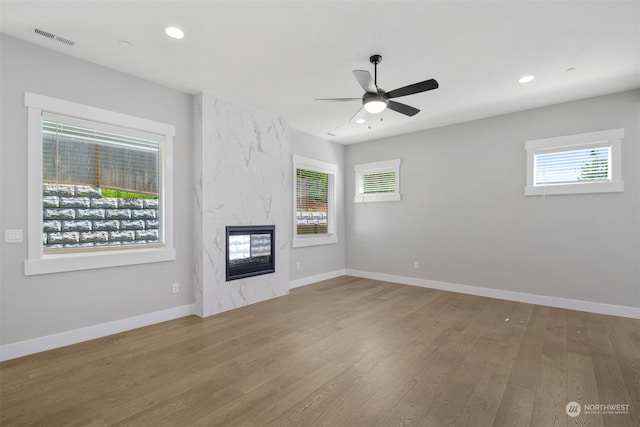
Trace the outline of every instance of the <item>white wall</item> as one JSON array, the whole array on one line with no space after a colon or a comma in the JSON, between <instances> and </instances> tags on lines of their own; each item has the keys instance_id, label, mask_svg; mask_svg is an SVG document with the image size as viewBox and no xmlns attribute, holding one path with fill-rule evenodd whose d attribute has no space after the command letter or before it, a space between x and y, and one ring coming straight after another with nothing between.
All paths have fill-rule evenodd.
<instances>
[{"instance_id":1,"label":"white wall","mask_svg":"<svg viewBox=\"0 0 640 427\"><path fill-rule=\"evenodd\" d=\"M346 147L346 264L348 269L540 295L624 306L640 306L640 243L639 90L555 105ZM623 166L624 193L525 197L525 140L608 129L624 127ZM353 164L401 158L401 202L354 204ZM420 269L413 269L414 261L418 261Z\"/></svg>"},{"instance_id":2,"label":"white wall","mask_svg":"<svg viewBox=\"0 0 640 427\"><path fill-rule=\"evenodd\" d=\"M174 234L177 259L171 262L25 277L23 273L23 263L27 256L27 243L11 244L1 243L0 278L0 344L4 345L157 312L179 308L193 303L193 256L191 218L192 194L191 154L193 97L125 74L2 35L1 40L0 61L1 149L0 170L2 189L0 230L21 228L27 234L27 111L24 105L24 91L31 92L175 125L176 135L174 142ZM171 292L171 283L181 283L181 292L175 295Z\"/></svg>"},{"instance_id":3,"label":"white wall","mask_svg":"<svg viewBox=\"0 0 640 427\"><path fill-rule=\"evenodd\" d=\"M314 279L342 273L345 268L345 250L346 246L345 237L344 190L344 166L345 146L321 139L300 131L291 129L291 150L293 154L317 160L333 163L338 166L336 177L337 184L336 207L338 243L334 244L306 247L291 248L290 277L294 285L298 283L304 283L305 278ZM299 262L300 269L297 268Z\"/></svg>"},{"instance_id":4,"label":"white wall","mask_svg":"<svg viewBox=\"0 0 640 427\"><path fill-rule=\"evenodd\" d=\"M196 310L199 315L206 316L287 294L289 290L289 254L292 216L291 205L291 161L288 124L283 120L227 101L208 94L201 94L196 97L194 165L195 163L195 236ZM275 225L276 238L275 273L226 282L225 231L227 225Z\"/></svg>"}]
</instances>

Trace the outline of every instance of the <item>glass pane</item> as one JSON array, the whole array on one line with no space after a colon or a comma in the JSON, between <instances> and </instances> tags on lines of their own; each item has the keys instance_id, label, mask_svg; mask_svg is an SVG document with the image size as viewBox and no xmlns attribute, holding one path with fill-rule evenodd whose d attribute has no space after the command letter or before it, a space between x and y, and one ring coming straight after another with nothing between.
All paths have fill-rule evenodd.
<instances>
[{"instance_id":1,"label":"glass pane","mask_svg":"<svg viewBox=\"0 0 640 427\"><path fill-rule=\"evenodd\" d=\"M610 154L610 147L603 147L604 148L574 150L541 154L535 155L535 185L554 184L563 184L584 182L605 181L610 180L609 170Z\"/></svg>"},{"instance_id":2,"label":"glass pane","mask_svg":"<svg viewBox=\"0 0 640 427\"><path fill-rule=\"evenodd\" d=\"M329 174L301 169L296 169L296 186L297 190L296 199L296 210L297 232L299 235L310 234L328 234L328 208L330 192L329 179Z\"/></svg>"},{"instance_id":3,"label":"glass pane","mask_svg":"<svg viewBox=\"0 0 640 427\"><path fill-rule=\"evenodd\" d=\"M159 243L159 142L48 121L43 121L43 247L47 252L63 249L149 244Z\"/></svg>"},{"instance_id":4,"label":"glass pane","mask_svg":"<svg viewBox=\"0 0 640 427\"><path fill-rule=\"evenodd\" d=\"M387 172L373 173L365 174L363 178L363 194L395 193L396 187L396 174L392 170Z\"/></svg>"}]
</instances>

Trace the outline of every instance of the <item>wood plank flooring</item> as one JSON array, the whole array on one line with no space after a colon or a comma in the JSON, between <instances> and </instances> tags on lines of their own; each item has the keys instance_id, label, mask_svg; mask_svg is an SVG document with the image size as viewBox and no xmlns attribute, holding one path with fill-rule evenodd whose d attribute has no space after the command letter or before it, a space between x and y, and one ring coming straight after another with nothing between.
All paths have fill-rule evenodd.
<instances>
[{"instance_id":1,"label":"wood plank flooring","mask_svg":"<svg viewBox=\"0 0 640 427\"><path fill-rule=\"evenodd\" d=\"M193 316L0 363L0 426L349 426L639 426L640 420L640 321L419 288L345 276L292 290L290 295L203 319ZM630 404L628 414L583 413L570 418L564 410L569 401L587 404Z\"/></svg>"}]
</instances>

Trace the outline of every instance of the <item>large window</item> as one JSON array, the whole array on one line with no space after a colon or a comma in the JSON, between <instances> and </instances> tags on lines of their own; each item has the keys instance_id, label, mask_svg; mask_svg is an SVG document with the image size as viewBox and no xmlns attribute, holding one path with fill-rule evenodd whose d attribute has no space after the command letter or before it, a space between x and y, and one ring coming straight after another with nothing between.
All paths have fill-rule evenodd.
<instances>
[{"instance_id":1,"label":"large window","mask_svg":"<svg viewBox=\"0 0 640 427\"><path fill-rule=\"evenodd\" d=\"M621 144L624 133L623 129L610 130L527 141L525 147L527 154L527 185L525 189L525 195L543 195L566 194L612 192L623 192L623 184L621 172Z\"/></svg>"},{"instance_id":2,"label":"large window","mask_svg":"<svg viewBox=\"0 0 640 427\"><path fill-rule=\"evenodd\" d=\"M370 202L397 201L401 200L400 189L400 179L399 168L401 162L399 158L394 160L355 165L354 167L355 175L355 191L354 202Z\"/></svg>"},{"instance_id":3,"label":"large window","mask_svg":"<svg viewBox=\"0 0 640 427\"><path fill-rule=\"evenodd\" d=\"M120 127L42 112L43 245L45 253L80 251L125 245L158 245L162 243L159 233L159 169L161 136Z\"/></svg>"},{"instance_id":4,"label":"large window","mask_svg":"<svg viewBox=\"0 0 640 427\"><path fill-rule=\"evenodd\" d=\"M29 257L25 265L25 275L171 260L175 258L172 243L172 180L170 163L172 155L173 126L30 93L25 93L25 103L28 108L29 168Z\"/></svg>"},{"instance_id":5,"label":"large window","mask_svg":"<svg viewBox=\"0 0 640 427\"><path fill-rule=\"evenodd\" d=\"M337 239L335 188L337 165L293 155L294 170L294 212L293 247L297 247L336 243Z\"/></svg>"}]
</instances>

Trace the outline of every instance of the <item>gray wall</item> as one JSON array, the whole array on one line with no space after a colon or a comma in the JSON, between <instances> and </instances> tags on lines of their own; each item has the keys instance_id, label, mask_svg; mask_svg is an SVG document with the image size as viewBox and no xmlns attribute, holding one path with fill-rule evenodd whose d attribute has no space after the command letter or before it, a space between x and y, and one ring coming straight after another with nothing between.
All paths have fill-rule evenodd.
<instances>
[{"instance_id":1,"label":"gray wall","mask_svg":"<svg viewBox=\"0 0 640 427\"><path fill-rule=\"evenodd\" d=\"M640 306L640 243L639 90L556 105L350 146L346 150L346 267L350 269L527 293L628 306ZM525 140L602 130L624 127L622 176L626 190L622 193L525 197ZM354 204L354 164L401 158L401 202ZM421 268L413 269L413 262L418 261Z\"/></svg>"},{"instance_id":2,"label":"gray wall","mask_svg":"<svg viewBox=\"0 0 640 427\"><path fill-rule=\"evenodd\" d=\"M336 143L318 138L298 130L290 129L290 145L292 154L327 162L337 164L338 170L336 175L337 185L336 199L337 203L337 221L338 243L334 244L308 247L291 248L290 255L290 279L293 280L345 269L345 224L344 201L344 170L345 147ZM297 269L297 263L300 263L300 269Z\"/></svg>"},{"instance_id":3,"label":"gray wall","mask_svg":"<svg viewBox=\"0 0 640 427\"><path fill-rule=\"evenodd\" d=\"M27 243L1 244L0 281L0 344L11 343L193 303L193 257L191 220L192 192L191 156L193 99L191 95L165 88L122 73L2 35L1 40L0 90L1 114L1 221L0 230L21 229L27 232L27 111L24 105L24 92L27 91L175 125L174 154L174 230L177 259L171 262L25 277L23 273L23 262L27 256ZM181 293L171 294L171 283L181 283Z\"/></svg>"}]
</instances>

